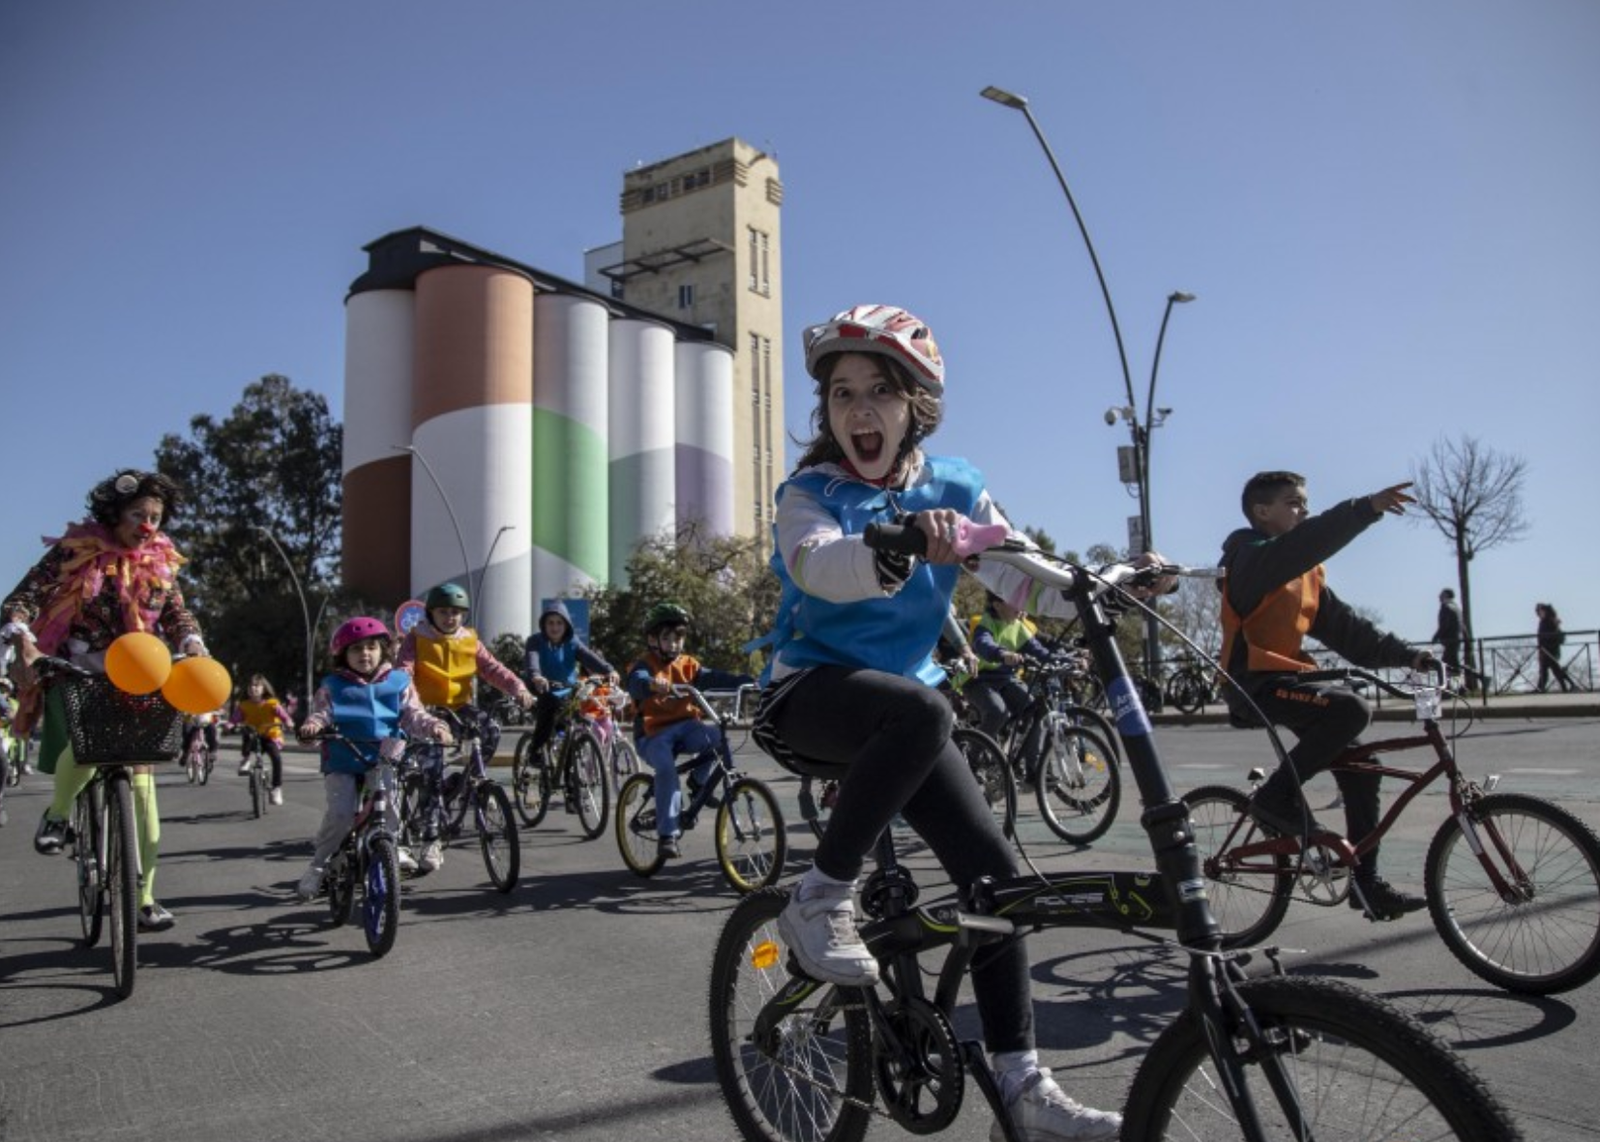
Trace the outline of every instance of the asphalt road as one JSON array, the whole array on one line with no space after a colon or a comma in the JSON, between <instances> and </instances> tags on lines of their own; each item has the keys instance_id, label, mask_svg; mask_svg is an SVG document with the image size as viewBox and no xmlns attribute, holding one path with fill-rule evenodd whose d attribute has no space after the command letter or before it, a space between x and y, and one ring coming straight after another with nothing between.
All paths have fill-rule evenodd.
<instances>
[{"instance_id":1,"label":"asphalt road","mask_svg":"<svg viewBox=\"0 0 1600 1142\"><path fill-rule=\"evenodd\" d=\"M368 957L358 928L329 929L323 911L291 897L322 808L311 757L291 754L287 804L259 822L248 817L244 782L222 767L210 787L190 788L174 768L160 778L164 828L159 897L181 917L174 931L142 939L137 993L120 1003L111 991L107 953L79 947L70 863L33 855L30 836L49 784L35 776L11 794L11 825L0 831L0 1142L339 1139L343 1142L497 1142L539 1138L724 1140L734 1137L712 1075L705 1022L709 950L734 899L717 875L706 828L685 837L685 857L646 882L624 870L610 835L589 843L558 810L540 829L523 832L523 881L507 897L491 891L475 849L457 843L442 871L408 887L396 949L382 962ZM1600 983L1542 1000L1506 994L1473 977L1442 946L1424 913L1393 924L1371 925L1347 910L1295 905L1277 939L1308 951L1291 958L1292 969L1349 979L1422 1016L1490 1081L1534 1142L1600 1138L1593 1052ZM1071 1093L1098 1106L1119 1104L1145 1049L1182 1003L1182 964L1121 934L1075 931L1031 938L1041 1052ZM1502 786L1554 798L1600 828L1600 720L1486 722L1457 748L1468 773L1499 772ZM1242 781L1250 765L1271 763L1261 736L1207 726L1160 731L1175 785ZM1090 850L1072 853L1048 844L1027 815L1022 833L1042 867L1149 867L1134 807L1125 803L1118 826ZM1384 853L1390 878L1419 890L1421 852L1443 816L1442 797L1431 794L1410 812ZM773 782L790 817L791 869L799 869L812 844L794 809L795 782L750 756L748 768ZM990 1116L971 1091L948 1139L986 1139ZM926 858L912 859L926 892L937 888ZM882 1120L870 1138L911 1137ZM975 1018L964 1004L957 1030L975 1036ZM1332 786L1312 789L1313 806L1325 805Z\"/></svg>"}]
</instances>

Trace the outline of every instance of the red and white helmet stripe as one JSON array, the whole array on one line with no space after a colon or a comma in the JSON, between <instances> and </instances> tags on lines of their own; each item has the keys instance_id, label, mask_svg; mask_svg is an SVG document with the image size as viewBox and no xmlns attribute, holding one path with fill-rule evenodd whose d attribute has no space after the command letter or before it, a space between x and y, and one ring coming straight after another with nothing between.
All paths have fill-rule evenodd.
<instances>
[{"instance_id":1,"label":"red and white helmet stripe","mask_svg":"<svg viewBox=\"0 0 1600 1142\"><path fill-rule=\"evenodd\" d=\"M927 325L908 311L895 307L869 304L856 306L835 316L828 322L810 327L804 331L807 370L815 379L824 380L816 371L820 361L830 354L843 352L884 354L899 360L917 382L936 396L942 396L944 385L944 366L936 343Z\"/></svg>"}]
</instances>

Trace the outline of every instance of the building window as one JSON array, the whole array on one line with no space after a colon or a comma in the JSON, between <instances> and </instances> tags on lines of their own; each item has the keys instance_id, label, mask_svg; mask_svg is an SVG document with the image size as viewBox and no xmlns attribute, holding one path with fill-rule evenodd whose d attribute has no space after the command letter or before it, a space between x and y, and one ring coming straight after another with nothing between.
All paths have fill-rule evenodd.
<instances>
[{"instance_id":1,"label":"building window","mask_svg":"<svg viewBox=\"0 0 1600 1142\"><path fill-rule=\"evenodd\" d=\"M749 230L749 289L753 292L758 291L758 276L759 250L758 231L752 226Z\"/></svg>"},{"instance_id":2,"label":"building window","mask_svg":"<svg viewBox=\"0 0 1600 1142\"><path fill-rule=\"evenodd\" d=\"M764 296L770 296L769 251L769 236L764 232L760 232L760 285L759 292Z\"/></svg>"},{"instance_id":3,"label":"building window","mask_svg":"<svg viewBox=\"0 0 1600 1142\"><path fill-rule=\"evenodd\" d=\"M694 301L694 285L691 283L679 284L678 291L678 309L689 309L693 307Z\"/></svg>"},{"instance_id":4,"label":"building window","mask_svg":"<svg viewBox=\"0 0 1600 1142\"><path fill-rule=\"evenodd\" d=\"M749 290L770 297L770 239L766 232L749 227Z\"/></svg>"}]
</instances>

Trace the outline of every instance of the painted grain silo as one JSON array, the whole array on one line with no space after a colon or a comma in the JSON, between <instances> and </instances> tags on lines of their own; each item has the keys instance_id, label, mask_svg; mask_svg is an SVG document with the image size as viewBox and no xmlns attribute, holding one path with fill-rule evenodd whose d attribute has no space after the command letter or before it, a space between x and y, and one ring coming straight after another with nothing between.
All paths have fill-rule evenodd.
<instances>
[{"instance_id":1,"label":"painted grain silo","mask_svg":"<svg viewBox=\"0 0 1600 1142\"><path fill-rule=\"evenodd\" d=\"M394 448L411 442L414 357L414 293L409 289L380 288L353 292L347 301L344 393L342 573L345 586L371 598L386 601L404 599L409 588L411 459Z\"/></svg>"},{"instance_id":2,"label":"painted grain silo","mask_svg":"<svg viewBox=\"0 0 1600 1142\"><path fill-rule=\"evenodd\" d=\"M640 539L671 532L675 523L675 460L674 331L660 322L617 317L610 322L609 509L609 580L620 583L625 581L626 563Z\"/></svg>"},{"instance_id":3,"label":"painted grain silo","mask_svg":"<svg viewBox=\"0 0 1600 1142\"><path fill-rule=\"evenodd\" d=\"M543 292L535 302L537 330L533 358L532 503L532 585L534 598L557 597L605 580L608 574L608 362L610 313L603 301L577 293Z\"/></svg>"},{"instance_id":4,"label":"painted grain silo","mask_svg":"<svg viewBox=\"0 0 1600 1142\"><path fill-rule=\"evenodd\" d=\"M703 523L708 535L734 535L733 472L733 353L725 347L711 342L679 343L675 349L676 373L676 432L675 461L676 513L679 524Z\"/></svg>"},{"instance_id":5,"label":"painted grain silo","mask_svg":"<svg viewBox=\"0 0 1600 1142\"><path fill-rule=\"evenodd\" d=\"M444 580L462 583L474 597L473 621L486 637L505 631L527 632L533 619L528 580L531 570L532 368L535 310L534 283L525 275L501 266L452 264L428 270L416 278L416 349L412 412L410 589L414 598Z\"/></svg>"}]
</instances>

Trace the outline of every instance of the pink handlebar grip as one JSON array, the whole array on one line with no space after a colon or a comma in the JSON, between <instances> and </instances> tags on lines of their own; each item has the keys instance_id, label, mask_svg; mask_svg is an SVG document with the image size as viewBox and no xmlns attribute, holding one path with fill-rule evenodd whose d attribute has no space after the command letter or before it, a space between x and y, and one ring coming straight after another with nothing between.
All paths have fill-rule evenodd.
<instances>
[{"instance_id":1,"label":"pink handlebar grip","mask_svg":"<svg viewBox=\"0 0 1600 1142\"><path fill-rule=\"evenodd\" d=\"M957 526L952 545L957 554L963 558L980 553L990 548L1003 544L1009 535L1009 528L1003 524L978 525L967 519L963 518Z\"/></svg>"}]
</instances>

